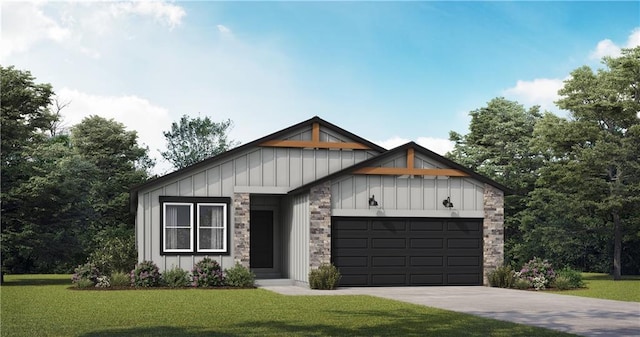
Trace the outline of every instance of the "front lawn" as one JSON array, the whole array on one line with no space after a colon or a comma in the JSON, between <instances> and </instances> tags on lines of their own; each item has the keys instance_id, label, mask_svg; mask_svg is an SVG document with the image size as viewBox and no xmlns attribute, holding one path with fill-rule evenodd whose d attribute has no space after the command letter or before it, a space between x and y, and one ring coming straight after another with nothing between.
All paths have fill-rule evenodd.
<instances>
[{"instance_id":1,"label":"front lawn","mask_svg":"<svg viewBox=\"0 0 640 337\"><path fill-rule=\"evenodd\" d=\"M165 289L147 290L70 290L70 277L66 275L8 275L0 291L1 301L1 336L187 336L191 337L218 336L473 336L571 336L564 333L399 302L366 296L284 296L261 289L228 290L191 289L169 290Z\"/></svg>"},{"instance_id":2,"label":"front lawn","mask_svg":"<svg viewBox=\"0 0 640 337\"><path fill-rule=\"evenodd\" d=\"M613 281L612 276L606 274L590 273L582 273L586 288L577 289L558 292L560 294L615 300L635 302L640 302L640 276L623 276L623 279L619 281Z\"/></svg>"}]
</instances>

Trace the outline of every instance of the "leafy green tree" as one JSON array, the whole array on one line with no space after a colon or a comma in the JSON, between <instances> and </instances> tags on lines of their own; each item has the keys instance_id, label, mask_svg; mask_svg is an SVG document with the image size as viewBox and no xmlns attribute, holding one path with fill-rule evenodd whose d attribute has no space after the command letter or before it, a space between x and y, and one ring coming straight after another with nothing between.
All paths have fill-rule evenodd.
<instances>
[{"instance_id":1,"label":"leafy green tree","mask_svg":"<svg viewBox=\"0 0 640 337\"><path fill-rule=\"evenodd\" d=\"M640 96L640 47L624 50L619 58L603 58L604 68L594 72L591 68L584 66L574 70L559 93L562 97L557 103L560 108L570 111L571 119L567 120L553 116L545 116L544 121L536 127L534 145L545 158L545 167L539 171L538 187L531 197L528 227L530 235L539 235L543 233L554 240L541 240L543 246L552 252L560 253L564 259L571 259L570 252L574 250L574 259L582 259L585 267L607 270L612 266L614 279L620 279L624 257L629 270L635 273L640 272L640 261L633 254L638 252L640 227L637 223L640 210L640 178L638 135L640 131Z\"/></svg>"},{"instance_id":2,"label":"leafy green tree","mask_svg":"<svg viewBox=\"0 0 640 337\"><path fill-rule=\"evenodd\" d=\"M30 228L20 229L24 224L24 220L21 216L21 210L24 204L22 199L16 192L19 187L29 179L33 171L32 159L26 153L28 148L42 143L48 138L44 131L55 118L48 109L53 93L50 85L36 83L30 72L18 70L13 67L0 67L0 129L2 133L0 148L1 153L0 168L2 187L0 194L2 214L1 223L2 269L7 269L12 260L18 257L18 253L26 250L21 242L25 242ZM19 231L27 234L23 235L17 235Z\"/></svg>"},{"instance_id":3,"label":"leafy green tree","mask_svg":"<svg viewBox=\"0 0 640 337\"><path fill-rule=\"evenodd\" d=\"M487 106L470 112L471 120L469 127L469 133L463 136L455 132L450 132L449 139L455 143L454 148L447 156L455 161L475 170L513 189L513 194L505 196L505 213L506 257L508 261L519 263L527 261L531 256L519 256L514 253L514 247L520 244L523 234L519 231L521 218L519 213L526 208L526 202L527 194L534 189L537 176L537 171L543 163L542 159L536 152L531 150L529 144L533 136L534 125L542 118L537 106L526 109L519 103L502 98L495 98L488 102Z\"/></svg>"},{"instance_id":4,"label":"leafy green tree","mask_svg":"<svg viewBox=\"0 0 640 337\"><path fill-rule=\"evenodd\" d=\"M191 118L184 114L178 123L173 122L170 131L162 132L167 142L167 150L160 154L173 165L177 170L186 167L210 157L226 151L237 144L233 141L228 139L228 133L232 126L232 121L228 120L220 122L213 122L209 117L199 118Z\"/></svg>"},{"instance_id":5,"label":"leafy green tree","mask_svg":"<svg viewBox=\"0 0 640 337\"><path fill-rule=\"evenodd\" d=\"M110 227L133 224L133 217L129 211L129 190L132 186L144 182L153 163L148 156L148 148L140 147L137 142L137 133L133 131L127 131L124 125L111 119L107 119L97 116L90 116L71 128L71 141L76 153L97 168L97 174L91 177L87 184L90 194L90 201L97 217L92 221L93 228L97 231Z\"/></svg>"}]
</instances>

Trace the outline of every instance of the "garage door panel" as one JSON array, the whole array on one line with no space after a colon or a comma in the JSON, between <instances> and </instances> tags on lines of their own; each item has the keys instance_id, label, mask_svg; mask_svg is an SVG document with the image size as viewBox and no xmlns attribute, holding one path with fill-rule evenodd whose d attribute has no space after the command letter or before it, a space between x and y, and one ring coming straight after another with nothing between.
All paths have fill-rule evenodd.
<instances>
[{"instance_id":1,"label":"garage door panel","mask_svg":"<svg viewBox=\"0 0 640 337\"><path fill-rule=\"evenodd\" d=\"M414 267L444 267L444 258L441 256L410 256L410 265Z\"/></svg>"},{"instance_id":2,"label":"garage door panel","mask_svg":"<svg viewBox=\"0 0 640 337\"><path fill-rule=\"evenodd\" d=\"M369 276L366 272L365 274L343 274L340 280L340 285L345 286L361 286L364 284L369 284Z\"/></svg>"},{"instance_id":3,"label":"garage door panel","mask_svg":"<svg viewBox=\"0 0 640 337\"><path fill-rule=\"evenodd\" d=\"M334 260L334 264L339 265L345 267L367 267L368 265L368 260L369 260L368 256L339 256Z\"/></svg>"},{"instance_id":4,"label":"garage door panel","mask_svg":"<svg viewBox=\"0 0 640 337\"><path fill-rule=\"evenodd\" d=\"M406 267L406 263L407 257L405 256L373 256L371 259L371 267Z\"/></svg>"},{"instance_id":5,"label":"garage door panel","mask_svg":"<svg viewBox=\"0 0 640 337\"><path fill-rule=\"evenodd\" d=\"M407 285L407 279L406 274L374 274L371 278L371 285L379 286Z\"/></svg>"},{"instance_id":6,"label":"garage door panel","mask_svg":"<svg viewBox=\"0 0 640 337\"><path fill-rule=\"evenodd\" d=\"M464 274L447 274L447 284L452 285L471 285L480 284L481 282L480 278L478 273L468 273Z\"/></svg>"},{"instance_id":7,"label":"garage door panel","mask_svg":"<svg viewBox=\"0 0 640 337\"><path fill-rule=\"evenodd\" d=\"M480 239L470 238L449 238L451 239L447 239L447 247L450 248L480 248L481 243Z\"/></svg>"},{"instance_id":8,"label":"garage door panel","mask_svg":"<svg viewBox=\"0 0 640 337\"><path fill-rule=\"evenodd\" d=\"M444 222L438 221L432 222L434 221L410 221L410 230L414 232L423 231L443 231L444 226Z\"/></svg>"},{"instance_id":9,"label":"garage door panel","mask_svg":"<svg viewBox=\"0 0 640 337\"><path fill-rule=\"evenodd\" d=\"M333 217L332 222L332 260L339 269L343 276L340 284L345 286L447 285L480 285L482 281L482 219L389 218L382 220L378 218L349 218Z\"/></svg>"},{"instance_id":10,"label":"garage door panel","mask_svg":"<svg viewBox=\"0 0 640 337\"><path fill-rule=\"evenodd\" d=\"M370 241L366 238L333 238L336 242L336 246L340 249L346 250L355 249L367 248L368 246L368 241Z\"/></svg>"},{"instance_id":11,"label":"garage door panel","mask_svg":"<svg viewBox=\"0 0 640 337\"><path fill-rule=\"evenodd\" d=\"M447 230L450 232L462 231L465 232L477 232L481 230L481 228L482 224L477 222L468 222L464 221L466 222L447 222Z\"/></svg>"},{"instance_id":12,"label":"garage door panel","mask_svg":"<svg viewBox=\"0 0 640 337\"><path fill-rule=\"evenodd\" d=\"M437 273L439 274L411 274L410 279L410 283L413 285L442 285L444 282L442 273Z\"/></svg>"},{"instance_id":13,"label":"garage door panel","mask_svg":"<svg viewBox=\"0 0 640 337\"><path fill-rule=\"evenodd\" d=\"M406 231L406 223L403 221L372 221L371 228L372 231L390 231L393 233L402 231L402 232Z\"/></svg>"},{"instance_id":14,"label":"garage door panel","mask_svg":"<svg viewBox=\"0 0 640 337\"><path fill-rule=\"evenodd\" d=\"M461 256L457 257L447 257L447 266L455 267L458 266L468 266L475 267L479 265L479 258L476 256Z\"/></svg>"},{"instance_id":15,"label":"garage door panel","mask_svg":"<svg viewBox=\"0 0 640 337\"><path fill-rule=\"evenodd\" d=\"M444 240L440 238L411 238L410 241L410 247L414 249L440 249L444 247Z\"/></svg>"},{"instance_id":16,"label":"garage door panel","mask_svg":"<svg viewBox=\"0 0 640 337\"><path fill-rule=\"evenodd\" d=\"M377 249L406 249L406 238L371 238L371 244L372 248Z\"/></svg>"}]
</instances>

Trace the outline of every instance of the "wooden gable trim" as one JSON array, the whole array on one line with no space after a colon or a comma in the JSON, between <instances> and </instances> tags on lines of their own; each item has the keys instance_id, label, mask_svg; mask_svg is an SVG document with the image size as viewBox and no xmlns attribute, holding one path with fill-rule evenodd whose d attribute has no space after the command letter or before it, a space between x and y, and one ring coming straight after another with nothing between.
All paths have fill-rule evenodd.
<instances>
[{"instance_id":1,"label":"wooden gable trim","mask_svg":"<svg viewBox=\"0 0 640 337\"><path fill-rule=\"evenodd\" d=\"M284 140L270 140L260 143L259 146L270 147L304 148L333 149L357 149L368 150L372 148L364 144L353 142L320 142L320 127L319 123L315 122L312 125L312 141Z\"/></svg>"},{"instance_id":2,"label":"wooden gable trim","mask_svg":"<svg viewBox=\"0 0 640 337\"><path fill-rule=\"evenodd\" d=\"M403 175L426 176L452 176L461 177L470 176L467 173L456 169L428 169L416 168L414 167L415 157L415 152L413 148L407 148L407 167L402 168L392 167L364 167L354 171L355 174L376 175Z\"/></svg>"}]
</instances>

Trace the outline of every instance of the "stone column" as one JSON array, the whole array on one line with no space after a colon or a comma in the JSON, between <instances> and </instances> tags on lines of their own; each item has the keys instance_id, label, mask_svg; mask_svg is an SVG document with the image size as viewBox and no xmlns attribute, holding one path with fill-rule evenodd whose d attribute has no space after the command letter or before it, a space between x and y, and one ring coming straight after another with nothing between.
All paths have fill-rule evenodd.
<instances>
[{"instance_id":1,"label":"stone column","mask_svg":"<svg viewBox=\"0 0 640 337\"><path fill-rule=\"evenodd\" d=\"M233 252L234 254L234 261L248 268L250 267L250 193L235 193L233 198L234 214L234 233L233 231L234 238L233 242L234 248Z\"/></svg>"},{"instance_id":2,"label":"stone column","mask_svg":"<svg viewBox=\"0 0 640 337\"><path fill-rule=\"evenodd\" d=\"M325 263L330 263L331 259L331 182L323 182L325 183L311 187L309 194L310 212L310 230L309 245L310 253L309 260L310 268L316 268Z\"/></svg>"},{"instance_id":3,"label":"stone column","mask_svg":"<svg viewBox=\"0 0 640 337\"><path fill-rule=\"evenodd\" d=\"M484 184L484 194L483 198L484 202L483 241L483 281L484 285L488 285L488 274L496 268L504 263L504 192L488 184Z\"/></svg>"}]
</instances>

